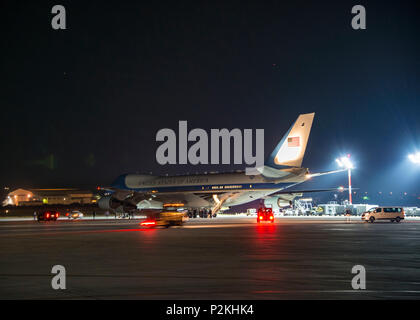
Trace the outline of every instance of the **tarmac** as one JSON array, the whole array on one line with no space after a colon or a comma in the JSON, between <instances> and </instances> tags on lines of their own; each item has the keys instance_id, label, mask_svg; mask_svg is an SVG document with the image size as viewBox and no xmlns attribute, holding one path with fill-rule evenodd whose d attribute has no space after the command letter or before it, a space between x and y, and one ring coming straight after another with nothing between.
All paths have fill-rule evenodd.
<instances>
[{"instance_id":1,"label":"tarmac","mask_svg":"<svg viewBox=\"0 0 420 320\"><path fill-rule=\"evenodd\" d=\"M0 221L0 299L228 299L420 299L420 220L412 219L399 223L378 222L373 224L361 222L359 217L354 217L348 222L345 217L317 218L290 217L277 218L274 224L257 224L255 217L230 216L211 219L191 219L184 226L165 229L147 229L139 226L139 220L61 220L54 222L16 221ZM54 290L51 285L54 276L51 272L53 265L63 265L66 271L66 290ZM366 271L366 290L354 290L352 286L352 267L360 264Z\"/></svg>"}]
</instances>

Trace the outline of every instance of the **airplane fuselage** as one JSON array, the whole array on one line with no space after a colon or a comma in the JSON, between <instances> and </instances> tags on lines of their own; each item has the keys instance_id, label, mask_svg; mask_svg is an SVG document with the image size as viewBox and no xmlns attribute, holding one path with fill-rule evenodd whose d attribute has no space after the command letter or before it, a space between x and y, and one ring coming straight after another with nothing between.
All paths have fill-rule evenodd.
<instances>
[{"instance_id":1,"label":"airplane fuselage","mask_svg":"<svg viewBox=\"0 0 420 320\"><path fill-rule=\"evenodd\" d=\"M225 201L225 206L232 206L246 203L274 193L307 180L306 175L308 169L302 168L292 168L283 170L280 176L274 179L268 178L262 175L246 175L243 171L239 172L223 173L216 173L189 175L163 176L132 174L122 175L113 183L113 187L120 190L130 190L134 192L140 192L149 193L162 196L166 194L183 193L202 193L211 194L230 193L231 196ZM210 203L207 205L211 206L214 204Z\"/></svg>"},{"instance_id":2,"label":"airplane fuselage","mask_svg":"<svg viewBox=\"0 0 420 320\"><path fill-rule=\"evenodd\" d=\"M212 214L216 213L223 208L243 204L268 196L278 197L287 206L298 192L291 193L283 190L303 182L312 176L308 174L308 169L301 167L315 113L300 114L296 120L280 141L262 166L247 169L256 169L252 173L243 171L237 172L166 176L160 176L133 174L122 175L113 183L111 192L115 192L101 199L99 203L102 208L125 211L126 210L153 210L165 209L174 206L192 209L211 208Z\"/></svg>"}]
</instances>

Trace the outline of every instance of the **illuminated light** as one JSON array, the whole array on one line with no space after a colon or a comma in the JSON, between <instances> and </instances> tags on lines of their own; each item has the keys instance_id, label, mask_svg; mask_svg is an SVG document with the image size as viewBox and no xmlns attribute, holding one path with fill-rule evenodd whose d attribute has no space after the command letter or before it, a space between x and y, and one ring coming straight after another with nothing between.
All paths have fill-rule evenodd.
<instances>
[{"instance_id":1,"label":"illuminated light","mask_svg":"<svg viewBox=\"0 0 420 320\"><path fill-rule=\"evenodd\" d=\"M338 187L338 190L342 192L343 190L344 192L344 188L345 187L342 186Z\"/></svg>"},{"instance_id":2,"label":"illuminated light","mask_svg":"<svg viewBox=\"0 0 420 320\"><path fill-rule=\"evenodd\" d=\"M182 203L167 203L162 206L166 207L182 207L185 205ZM148 199L151 200L153 199Z\"/></svg>"},{"instance_id":3,"label":"illuminated light","mask_svg":"<svg viewBox=\"0 0 420 320\"><path fill-rule=\"evenodd\" d=\"M270 216L270 220L273 220L275 218L272 216Z\"/></svg>"},{"instance_id":4,"label":"illuminated light","mask_svg":"<svg viewBox=\"0 0 420 320\"><path fill-rule=\"evenodd\" d=\"M310 179L314 176L311 174L306 174L305 177L306 179Z\"/></svg>"},{"instance_id":5,"label":"illuminated light","mask_svg":"<svg viewBox=\"0 0 420 320\"><path fill-rule=\"evenodd\" d=\"M312 202L313 200L313 198L301 198L300 201L305 202Z\"/></svg>"},{"instance_id":6,"label":"illuminated light","mask_svg":"<svg viewBox=\"0 0 420 320\"><path fill-rule=\"evenodd\" d=\"M354 167L354 166L349 157L339 157L341 158L337 158L336 161L339 166L339 167L349 169L353 169Z\"/></svg>"},{"instance_id":7,"label":"illuminated light","mask_svg":"<svg viewBox=\"0 0 420 320\"><path fill-rule=\"evenodd\" d=\"M55 217L56 215L57 219L59 217L59 213L56 213Z\"/></svg>"},{"instance_id":8,"label":"illuminated light","mask_svg":"<svg viewBox=\"0 0 420 320\"><path fill-rule=\"evenodd\" d=\"M50 214L48 212L46 215L46 218L49 218L50 216Z\"/></svg>"},{"instance_id":9,"label":"illuminated light","mask_svg":"<svg viewBox=\"0 0 420 320\"><path fill-rule=\"evenodd\" d=\"M139 224L142 226L152 226L156 225L156 221L144 221Z\"/></svg>"},{"instance_id":10,"label":"illuminated light","mask_svg":"<svg viewBox=\"0 0 420 320\"><path fill-rule=\"evenodd\" d=\"M31 198L31 195L29 194L27 194L27 198Z\"/></svg>"},{"instance_id":11,"label":"illuminated light","mask_svg":"<svg viewBox=\"0 0 420 320\"><path fill-rule=\"evenodd\" d=\"M413 163L416 164L420 164L420 152L416 152L418 153L408 155L408 159Z\"/></svg>"}]
</instances>

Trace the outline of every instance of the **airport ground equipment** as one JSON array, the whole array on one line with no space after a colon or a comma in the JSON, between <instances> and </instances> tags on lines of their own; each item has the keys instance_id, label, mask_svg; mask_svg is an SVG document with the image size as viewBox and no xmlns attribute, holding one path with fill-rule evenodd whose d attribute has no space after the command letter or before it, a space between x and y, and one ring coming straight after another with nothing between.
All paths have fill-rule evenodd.
<instances>
[{"instance_id":1,"label":"airport ground equipment","mask_svg":"<svg viewBox=\"0 0 420 320\"><path fill-rule=\"evenodd\" d=\"M188 219L186 214L184 211L178 212L180 211L164 211L166 212L162 212L154 218L150 218L140 223L141 226L152 228L157 227L164 227L168 228L172 226L180 226Z\"/></svg>"}]
</instances>

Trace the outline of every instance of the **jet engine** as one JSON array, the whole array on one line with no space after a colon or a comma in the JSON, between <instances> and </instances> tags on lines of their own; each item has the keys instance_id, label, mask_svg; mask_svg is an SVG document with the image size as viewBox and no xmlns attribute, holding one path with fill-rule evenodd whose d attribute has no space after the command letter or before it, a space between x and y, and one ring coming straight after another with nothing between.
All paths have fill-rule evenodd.
<instances>
[{"instance_id":1,"label":"jet engine","mask_svg":"<svg viewBox=\"0 0 420 320\"><path fill-rule=\"evenodd\" d=\"M98 204L98 205L101 209L115 211L121 213L129 212L136 209L136 206L132 204L127 201L117 199L111 195L110 196L106 196L99 199Z\"/></svg>"},{"instance_id":2,"label":"jet engine","mask_svg":"<svg viewBox=\"0 0 420 320\"><path fill-rule=\"evenodd\" d=\"M279 197L269 197L271 198L264 199L264 204L266 207L277 208L282 208L287 207L292 205L292 201Z\"/></svg>"}]
</instances>

